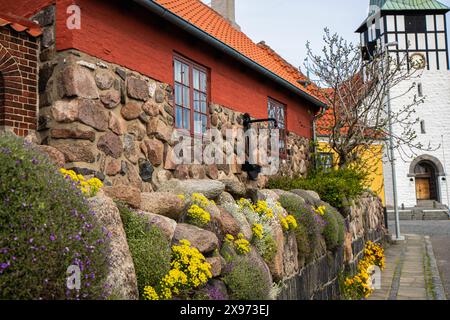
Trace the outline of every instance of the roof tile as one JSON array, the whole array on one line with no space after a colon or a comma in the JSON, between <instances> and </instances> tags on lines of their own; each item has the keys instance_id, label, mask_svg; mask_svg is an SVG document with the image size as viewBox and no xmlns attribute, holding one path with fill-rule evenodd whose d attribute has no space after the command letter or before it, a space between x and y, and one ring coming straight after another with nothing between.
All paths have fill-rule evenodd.
<instances>
[{"instance_id":1,"label":"roof tile","mask_svg":"<svg viewBox=\"0 0 450 320\"><path fill-rule=\"evenodd\" d=\"M298 69L291 65L269 47L264 44L256 44L246 35L232 26L232 24L211 8L198 0L152 0L181 18L192 24L240 53L293 85L308 94L325 103L325 101L320 94L314 85L306 87L299 83L298 80L308 80Z\"/></svg>"},{"instance_id":2,"label":"roof tile","mask_svg":"<svg viewBox=\"0 0 450 320\"><path fill-rule=\"evenodd\" d=\"M31 21L24 18L13 15L12 14L0 13L0 27L9 26L13 29L18 32L26 32L33 37L37 37L42 34L42 30L39 25Z\"/></svg>"}]
</instances>

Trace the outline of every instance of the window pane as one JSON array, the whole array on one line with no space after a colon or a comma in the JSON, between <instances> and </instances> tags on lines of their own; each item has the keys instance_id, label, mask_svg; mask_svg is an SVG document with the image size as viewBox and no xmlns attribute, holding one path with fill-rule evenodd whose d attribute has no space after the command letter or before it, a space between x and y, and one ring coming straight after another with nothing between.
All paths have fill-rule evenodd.
<instances>
[{"instance_id":1,"label":"window pane","mask_svg":"<svg viewBox=\"0 0 450 320\"><path fill-rule=\"evenodd\" d=\"M205 93L202 93L200 97L202 102L201 105L201 111L202 113L206 113L206 104L207 106L206 102L207 96Z\"/></svg>"},{"instance_id":2,"label":"window pane","mask_svg":"<svg viewBox=\"0 0 450 320\"><path fill-rule=\"evenodd\" d=\"M184 64L183 65L182 67L183 71L183 84L187 85L188 87L190 82L189 79L189 66Z\"/></svg>"},{"instance_id":3,"label":"window pane","mask_svg":"<svg viewBox=\"0 0 450 320\"><path fill-rule=\"evenodd\" d=\"M189 87L183 87L183 106L187 108L190 108L190 96Z\"/></svg>"},{"instance_id":4,"label":"window pane","mask_svg":"<svg viewBox=\"0 0 450 320\"><path fill-rule=\"evenodd\" d=\"M201 72L200 73L200 89L201 91L206 93L207 91L207 78L205 73Z\"/></svg>"},{"instance_id":5,"label":"window pane","mask_svg":"<svg viewBox=\"0 0 450 320\"><path fill-rule=\"evenodd\" d=\"M188 109L184 109L183 127L183 128L189 130L190 130L190 110Z\"/></svg>"},{"instance_id":6,"label":"window pane","mask_svg":"<svg viewBox=\"0 0 450 320\"><path fill-rule=\"evenodd\" d=\"M193 70L193 85L194 89L199 90L200 90L200 75L198 70L194 69Z\"/></svg>"},{"instance_id":7,"label":"window pane","mask_svg":"<svg viewBox=\"0 0 450 320\"><path fill-rule=\"evenodd\" d=\"M176 118L175 116L176 123L176 127L179 128L183 128L183 109L181 107L177 106L176 109Z\"/></svg>"},{"instance_id":8,"label":"window pane","mask_svg":"<svg viewBox=\"0 0 450 320\"><path fill-rule=\"evenodd\" d=\"M174 67L175 81L178 82L182 82L182 72L181 67L182 69L181 63L179 61L175 60L174 63Z\"/></svg>"},{"instance_id":9,"label":"window pane","mask_svg":"<svg viewBox=\"0 0 450 320\"><path fill-rule=\"evenodd\" d=\"M195 111L200 111L200 93L198 91L194 91L194 107Z\"/></svg>"},{"instance_id":10,"label":"window pane","mask_svg":"<svg viewBox=\"0 0 450 320\"><path fill-rule=\"evenodd\" d=\"M179 84L175 84L175 101L176 105L178 105L182 106L182 86Z\"/></svg>"},{"instance_id":11,"label":"window pane","mask_svg":"<svg viewBox=\"0 0 450 320\"><path fill-rule=\"evenodd\" d=\"M202 128L201 117L199 113L195 112L194 115L194 133L198 134L202 133Z\"/></svg>"},{"instance_id":12,"label":"window pane","mask_svg":"<svg viewBox=\"0 0 450 320\"><path fill-rule=\"evenodd\" d=\"M202 133L206 133L207 127L207 117L204 115L202 115Z\"/></svg>"}]
</instances>

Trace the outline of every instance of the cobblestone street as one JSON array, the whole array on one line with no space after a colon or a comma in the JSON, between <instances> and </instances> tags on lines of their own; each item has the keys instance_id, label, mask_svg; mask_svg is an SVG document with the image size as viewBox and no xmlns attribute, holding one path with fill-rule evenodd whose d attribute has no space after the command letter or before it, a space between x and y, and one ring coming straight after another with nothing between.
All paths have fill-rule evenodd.
<instances>
[{"instance_id":1,"label":"cobblestone street","mask_svg":"<svg viewBox=\"0 0 450 320\"><path fill-rule=\"evenodd\" d=\"M401 233L406 236L406 241L393 244L386 250L386 269L383 271L381 289L375 291L369 300L441 300L449 297L450 279L450 221L401 221ZM393 232L394 228L393 223L390 223L390 231Z\"/></svg>"}]
</instances>

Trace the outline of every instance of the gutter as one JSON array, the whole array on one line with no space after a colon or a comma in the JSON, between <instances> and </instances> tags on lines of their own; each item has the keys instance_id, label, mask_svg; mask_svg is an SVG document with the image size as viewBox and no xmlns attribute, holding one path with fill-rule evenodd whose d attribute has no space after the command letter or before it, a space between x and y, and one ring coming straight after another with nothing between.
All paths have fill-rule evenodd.
<instances>
[{"instance_id":1,"label":"gutter","mask_svg":"<svg viewBox=\"0 0 450 320\"><path fill-rule=\"evenodd\" d=\"M243 55L236 50L230 47L221 41L176 15L152 0L134 0L134 1L162 18L179 27L194 36L204 41L210 45L230 56L247 66L272 80L282 86L305 99L319 108L327 108L326 104L314 97L308 94L284 79L277 75Z\"/></svg>"}]
</instances>

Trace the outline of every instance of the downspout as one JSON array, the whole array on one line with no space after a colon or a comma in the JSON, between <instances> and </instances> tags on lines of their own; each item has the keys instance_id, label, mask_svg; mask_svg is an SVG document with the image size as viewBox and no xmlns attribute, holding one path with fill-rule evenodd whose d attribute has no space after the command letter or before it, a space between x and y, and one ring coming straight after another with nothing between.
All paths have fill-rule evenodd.
<instances>
[{"instance_id":1,"label":"downspout","mask_svg":"<svg viewBox=\"0 0 450 320\"><path fill-rule=\"evenodd\" d=\"M327 107L324 103L303 91L294 85L243 55L234 49L183 19L168 10L152 0L133 0L137 3L141 5L150 11L158 15L162 18L168 21L223 52L236 59L240 62L258 72L269 78L275 82L300 96L311 103L319 107Z\"/></svg>"},{"instance_id":2,"label":"downspout","mask_svg":"<svg viewBox=\"0 0 450 320\"><path fill-rule=\"evenodd\" d=\"M317 118L315 115L313 118L312 128L313 132L312 134L313 138L313 153L316 159L314 159L314 168L317 169L317 139L316 124Z\"/></svg>"}]
</instances>

